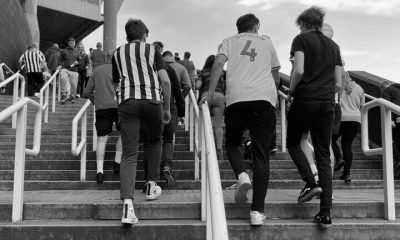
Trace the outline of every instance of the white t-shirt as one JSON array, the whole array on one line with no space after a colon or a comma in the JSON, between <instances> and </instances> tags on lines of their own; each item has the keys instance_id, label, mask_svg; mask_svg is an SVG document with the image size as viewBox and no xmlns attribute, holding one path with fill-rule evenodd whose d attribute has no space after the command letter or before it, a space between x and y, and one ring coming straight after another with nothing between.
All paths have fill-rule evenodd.
<instances>
[{"instance_id":1,"label":"white t-shirt","mask_svg":"<svg viewBox=\"0 0 400 240\"><path fill-rule=\"evenodd\" d=\"M280 69L279 61L274 47L271 40L268 36L251 33L240 33L223 40L218 49L217 55L224 55L228 61L227 72L226 105L228 106L237 102L264 100L270 102L272 106L276 106L277 96L276 86L270 69Z\"/></svg>"}]
</instances>

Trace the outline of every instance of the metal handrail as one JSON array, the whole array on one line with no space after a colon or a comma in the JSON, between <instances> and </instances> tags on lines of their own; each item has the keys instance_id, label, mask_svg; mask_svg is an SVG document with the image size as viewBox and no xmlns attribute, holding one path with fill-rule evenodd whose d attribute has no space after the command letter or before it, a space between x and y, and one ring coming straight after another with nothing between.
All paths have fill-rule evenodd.
<instances>
[{"instance_id":1,"label":"metal handrail","mask_svg":"<svg viewBox=\"0 0 400 240\"><path fill-rule=\"evenodd\" d=\"M72 144L71 151L73 155L73 156L77 156L81 155L81 159L80 180L82 182L84 182L86 178L86 162L87 140L87 110L91 104L91 100L87 100L75 117L72 122ZM81 139L79 145L77 145L78 122L82 117L81 126Z\"/></svg>"},{"instance_id":2,"label":"metal handrail","mask_svg":"<svg viewBox=\"0 0 400 240\"><path fill-rule=\"evenodd\" d=\"M41 126L41 122L42 112L39 104L29 98L24 98L0 112L0 123L16 113L16 125L17 123L16 132L15 157L14 176L13 198L12 211L12 221L17 222L22 221L23 211L24 180L25 164L25 155L36 156L39 154L40 150ZM30 105L36 108L35 117L34 134L33 149L26 149L27 111L27 105Z\"/></svg>"},{"instance_id":3,"label":"metal handrail","mask_svg":"<svg viewBox=\"0 0 400 240\"><path fill-rule=\"evenodd\" d=\"M383 167L384 189L384 215L386 220L396 220L395 209L394 191L393 160L392 133L391 120L391 111L399 115L400 115L400 106L399 106L381 98L378 98L365 104L361 111L361 140L362 150L365 155L383 155ZM382 144L381 148L370 149L369 145L368 122L368 111L376 107L380 107L381 115L381 124Z\"/></svg>"},{"instance_id":4,"label":"metal handrail","mask_svg":"<svg viewBox=\"0 0 400 240\"><path fill-rule=\"evenodd\" d=\"M52 94L52 112L55 112L56 100L56 92L57 76L59 72L59 70L57 70L40 90L40 103L42 110L43 112L44 110L44 122L46 123L48 122L49 102L49 86L52 82L53 83ZM44 93L45 91L45 95L44 97Z\"/></svg>"},{"instance_id":5,"label":"metal handrail","mask_svg":"<svg viewBox=\"0 0 400 240\"><path fill-rule=\"evenodd\" d=\"M25 79L20 73L20 71L18 71L11 76L0 83L0 88L3 87L4 87L9 83L13 81L14 82L13 93L13 104L15 104L19 101L17 100L24 98L25 80ZM16 128L17 120L17 114L15 113L12 118L12 128ZM21 78L21 87L20 96L18 93L19 85L19 81Z\"/></svg>"},{"instance_id":6,"label":"metal handrail","mask_svg":"<svg viewBox=\"0 0 400 240\"><path fill-rule=\"evenodd\" d=\"M195 95L191 89L188 100L190 109L189 112L191 115L189 123L190 127L190 136L193 140L191 142L195 157L195 179L198 180L199 162L199 154L201 151L201 162L202 166L201 179L201 193L202 197L201 206L201 220L206 222L207 239L214 239L225 240L229 239L228 235L226 217L221 182L218 162L215 147L214 137L212 127L211 119L207 102L203 103L201 107L202 111L200 112ZM201 142L201 147L199 146L199 142Z\"/></svg>"}]
</instances>

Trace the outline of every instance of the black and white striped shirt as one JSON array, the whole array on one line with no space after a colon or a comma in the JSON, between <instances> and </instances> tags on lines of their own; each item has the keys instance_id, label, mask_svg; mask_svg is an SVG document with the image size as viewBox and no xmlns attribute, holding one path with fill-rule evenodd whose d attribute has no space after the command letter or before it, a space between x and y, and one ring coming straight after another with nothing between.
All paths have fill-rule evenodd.
<instances>
[{"instance_id":1,"label":"black and white striped shirt","mask_svg":"<svg viewBox=\"0 0 400 240\"><path fill-rule=\"evenodd\" d=\"M24 62L27 72L42 72L41 62L45 62L45 57L41 51L37 50L33 50L31 51L27 50L20 58L20 62Z\"/></svg>"},{"instance_id":2,"label":"black and white striped shirt","mask_svg":"<svg viewBox=\"0 0 400 240\"><path fill-rule=\"evenodd\" d=\"M121 46L115 50L112 58L113 78L114 83L120 84L119 102L132 98L133 99L144 99L162 101L161 84L158 78L157 71L162 69L166 69L164 62L159 51L156 51L155 46L144 42L136 41Z\"/></svg>"}]
</instances>

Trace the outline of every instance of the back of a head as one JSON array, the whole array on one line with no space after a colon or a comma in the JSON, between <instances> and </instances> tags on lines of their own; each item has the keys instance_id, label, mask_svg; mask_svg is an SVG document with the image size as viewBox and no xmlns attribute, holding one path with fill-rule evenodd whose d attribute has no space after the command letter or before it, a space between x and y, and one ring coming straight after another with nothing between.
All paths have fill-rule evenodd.
<instances>
[{"instance_id":1,"label":"back of a head","mask_svg":"<svg viewBox=\"0 0 400 240\"><path fill-rule=\"evenodd\" d=\"M203 69L211 69L214 63L215 59L215 55L211 55L208 57L207 58L203 67Z\"/></svg>"},{"instance_id":2,"label":"back of a head","mask_svg":"<svg viewBox=\"0 0 400 240\"><path fill-rule=\"evenodd\" d=\"M253 30L254 26L259 24L259 20L254 14L250 13L249 13L238 18L236 22L238 33L242 33L247 32Z\"/></svg>"},{"instance_id":3,"label":"back of a head","mask_svg":"<svg viewBox=\"0 0 400 240\"><path fill-rule=\"evenodd\" d=\"M171 51L164 51L162 55L164 57L168 56L173 57L173 55Z\"/></svg>"},{"instance_id":4,"label":"back of a head","mask_svg":"<svg viewBox=\"0 0 400 240\"><path fill-rule=\"evenodd\" d=\"M127 39L129 42L137 40L142 40L142 39L144 35L148 35L149 31L145 24L140 20L138 19L129 19L125 26L125 30L127 37Z\"/></svg>"},{"instance_id":5,"label":"back of a head","mask_svg":"<svg viewBox=\"0 0 400 240\"><path fill-rule=\"evenodd\" d=\"M329 24L325 23L324 22L321 30L321 31L325 36L331 39L333 38L334 33L333 29Z\"/></svg>"},{"instance_id":6,"label":"back of a head","mask_svg":"<svg viewBox=\"0 0 400 240\"><path fill-rule=\"evenodd\" d=\"M320 30L322 27L325 15L325 13L323 9L319 7L313 6L305 10L298 16L296 20L296 24L299 26L303 26L310 30Z\"/></svg>"},{"instance_id":7,"label":"back of a head","mask_svg":"<svg viewBox=\"0 0 400 240\"><path fill-rule=\"evenodd\" d=\"M102 47L102 43L100 42L99 41L96 45L97 50L98 49L101 49Z\"/></svg>"},{"instance_id":8,"label":"back of a head","mask_svg":"<svg viewBox=\"0 0 400 240\"><path fill-rule=\"evenodd\" d=\"M191 55L191 53L187 51L184 53L184 58L186 59L190 59Z\"/></svg>"}]
</instances>

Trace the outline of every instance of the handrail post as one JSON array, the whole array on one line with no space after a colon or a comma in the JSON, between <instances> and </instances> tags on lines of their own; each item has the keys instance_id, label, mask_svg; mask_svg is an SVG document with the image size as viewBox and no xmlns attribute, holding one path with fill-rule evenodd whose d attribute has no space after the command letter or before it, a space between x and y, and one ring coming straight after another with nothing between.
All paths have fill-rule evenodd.
<instances>
[{"instance_id":1,"label":"handrail post","mask_svg":"<svg viewBox=\"0 0 400 240\"><path fill-rule=\"evenodd\" d=\"M52 88L52 112L55 112L56 102L56 89L57 83L58 73L57 76L51 81L53 81Z\"/></svg>"},{"instance_id":2,"label":"handrail post","mask_svg":"<svg viewBox=\"0 0 400 240\"><path fill-rule=\"evenodd\" d=\"M86 162L87 146L87 142L86 142L83 147L81 151L81 178L81 182L84 182L86 179ZM81 140L86 140L87 134L87 112L86 110L81 121Z\"/></svg>"},{"instance_id":3,"label":"handrail post","mask_svg":"<svg viewBox=\"0 0 400 240\"><path fill-rule=\"evenodd\" d=\"M61 101L61 72L60 70L60 74L57 75L57 79L58 91L58 101Z\"/></svg>"},{"instance_id":4,"label":"handrail post","mask_svg":"<svg viewBox=\"0 0 400 240\"><path fill-rule=\"evenodd\" d=\"M17 120L16 137L15 156L14 179L13 194L12 217L12 222L17 222L22 221L23 213L24 178L25 164L25 158L26 136L26 125L27 105L20 109L17 113Z\"/></svg>"},{"instance_id":5,"label":"handrail post","mask_svg":"<svg viewBox=\"0 0 400 240\"><path fill-rule=\"evenodd\" d=\"M45 107L46 105L44 112L45 110L44 116L45 114L44 119L45 119L44 122L47 123L48 123L49 106L48 104L49 102L49 88L47 87L45 91Z\"/></svg>"},{"instance_id":6,"label":"handrail post","mask_svg":"<svg viewBox=\"0 0 400 240\"><path fill-rule=\"evenodd\" d=\"M200 126L201 156L201 193L202 197L201 206L201 219L202 221L206 221L206 214L207 216L206 209L206 203L207 199L206 190L206 178L207 180L206 173L206 149L205 138L203 122L203 114L204 113L200 112L200 122L199 126Z\"/></svg>"},{"instance_id":7,"label":"handrail post","mask_svg":"<svg viewBox=\"0 0 400 240\"><path fill-rule=\"evenodd\" d=\"M213 220L211 210L211 205L210 186L209 173L207 170L205 183L206 187L206 239L209 240L213 240L213 231L212 225L213 227L212 220ZM205 161L206 163L207 166L208 159Z\"/></svg>"},{"instance_id":8,"label":"handrail post","mask_svg":"<svg viewBox=\"0 0 400 240\"><path fill-rule=\"evenodd\" d=\"M19 82L19 77L16 77L16 79L14 79L13 88L13 104L17 103L19 96L18 92ZM14 128L15 130L17 123L17 113L14 113L12 117L12 128ZM23 91L22 88L21 91Z\"/></svg>"},{"instance_id":9,"label":"handrail post","mask_svg":"<svg viewBox=\"0 0 400 240\"><path fill-rule=\"evenodd\" d=\"M192 102L194 101L189 100L189 132L190 138L189 145L191 153L193 151L194 139L194 122L193 105L197 103ZM191 100L190 96L189 94L189 97Z\"/></svg>"},{"instance_id":10,"label":"handrail post","mask_svg":"<svg viewBox=\"0 0 400 240\"><path fill-rule=\"evenodd\" d=\"M284 97L282 96L280 96L280 100L281 124L281 142L282 152L286 152L287 151L286 146L286 102Z\"/></svg>"},{"instance_id":11,"label":"handrail post","mask_svg":"<svg viewBox=\"0 0 400 240\"><path fill-rule=\"evenodd\" d=\"M96 151L97 147L97 131L95 126L96 118L96 109L94 104L93 106L93 118L92 122L93 120L92 129L92 138L93 144L92 142L93 151Z\"/></svg>"},{"instance_id":12,"label":"handrail post","mask_svg":"<svg viewBox=\"0 0 400 240\"><path fill-rule=\"evenodd\" d=\"M185 101L185 113L184 126L184 130L187 131L188 131L189 115L188 117L189 113L189 101L190 93L186 96Z\"/></svg>"},{"instance_id":13,"label":"handrail post","mask_svg":"<svg viewBox=\"0 0 400 240\"><path fill-rule=\"evenodd\" d=\"M200 126L199 121L200 116L199 115L196 121L195 119L195 131L194 136L196 144L195 153L194 151L195 156L195 160L194 164L195 164L194 168L195 174L195 180L198 181L199 179L199 155L198 157L199 149L200 139L199 132L201 132L201 130L199 131Z\"/></svg>"},{"instance_id":14,"label":"handrail post","mask_svg":"<svg viewBox=\"0 0 400 240\"><path fill-rule=\"evenodd\" d=\"M394 188L393 157L392 140L391 117L391 111L383 106L381 106L381 118L382 140L382 146L384 147L383 156L383 166L384 188L384 201L385 215L385 219L392 221L396 219L395 209Z\"/></svg>"}]
</instances>

